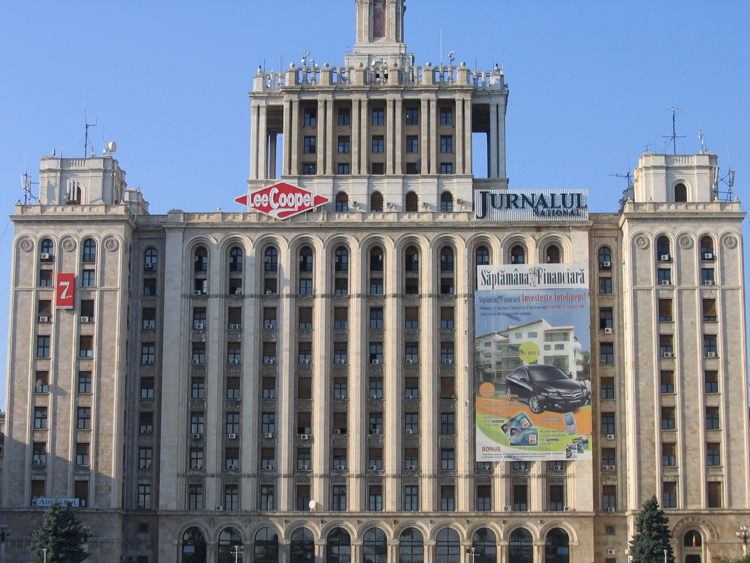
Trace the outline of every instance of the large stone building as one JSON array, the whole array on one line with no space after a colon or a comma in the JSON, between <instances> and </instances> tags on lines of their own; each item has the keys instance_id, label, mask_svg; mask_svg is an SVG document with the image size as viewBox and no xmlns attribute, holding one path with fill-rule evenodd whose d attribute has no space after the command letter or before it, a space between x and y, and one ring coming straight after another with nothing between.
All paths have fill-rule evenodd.
<instances>
[{"instance_id":1,"label":"large stone building","mask_svg":"<svg viewBox=\"0 0 750 563\"><path fill-rule=\"evenodd\" d=\"M283 221L251 209L244 213L172 211L152 216L139 191L126 187L125 174L111 154L82 159L42 158L39 204L15 206L11 293L7 420L0 520L13 530L4 552L15 561L27 561L31 533L51 498L71 498L90 533L91 563L110 561L208 563L241 560L262 563L338 562L475 563L554 561L625 563L636 512L643 501L655 494L670 516L678 561L688 563L742 553L736 532L750 517L747 366L740 202L718 200L716 155L643 154L619 211L574 217L509 215L501 221L478 205L507 190L504 123L508 93L501 68L476 73L465 66L416 66L404 43L404 0L356 0L357 43L342 67L304 66L253 78L250 193L280 181L300 186L331 201ZM591 350L592 460L478 463L475 450L474 307L477 265L589 263L591 342L577 343L564 336L568 364L580 358L580 344ZM472 170L472 133L486 133L487 170Z\"/></svg>"}]
</instances>

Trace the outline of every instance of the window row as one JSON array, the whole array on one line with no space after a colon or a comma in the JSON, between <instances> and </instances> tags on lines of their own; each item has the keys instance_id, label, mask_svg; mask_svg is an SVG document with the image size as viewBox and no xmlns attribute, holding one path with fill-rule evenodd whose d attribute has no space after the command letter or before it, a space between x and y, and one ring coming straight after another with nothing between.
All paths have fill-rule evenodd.
<instances>
[{"instance_id":1,"label":"window row","mask_svg":"<svg viewBox=\"0 0 750 563\"><path fill-rule=\"evenodd\" d=\"M93 239L88 238L83 241L81 248L81 262L84 264L96 264L97 244ZM41 263L50 263L54 261L55 255L55 245L53 241L47 237L41 240L39 247L40 252L39 257Z\"/></svg>"}]
</instances>

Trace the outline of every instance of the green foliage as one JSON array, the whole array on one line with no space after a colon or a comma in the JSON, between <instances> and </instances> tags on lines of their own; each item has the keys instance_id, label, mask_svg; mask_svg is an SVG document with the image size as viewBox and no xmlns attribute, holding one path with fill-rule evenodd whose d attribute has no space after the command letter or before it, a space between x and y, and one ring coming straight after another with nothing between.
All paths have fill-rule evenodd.
<instances>
[{"instance_id":1,"label":"green foliage","mask_svg":"<svg viewBox=\"0 0 750 563\"><path fill-rule=\"evenodd\" d=\"M577 379L581 381L590 381L591 377L591 355L589 351L584 351L580 353L581 359L577 360L577 364L582 367L581 371L577 375Z\"/></svg>"},{"instance_id":2,"label":"green foliage","mask_svg":"<svg viewBox=\"0 0 750 563\"><path fill-rule=\"evenodd\" d=\"M669 520L660 506L655 496L644 502L641 509L636 518L636 533L630 542L630 557L633 563L664 563L664 550L667 550L667 563L675 563L674 553L671 546L672 534L668 526Z\"/></svg>"},{"instance_id":3,"label":"green foliage","mask_svg":"<svg viewBox=\"0 0 750 563\"><path fill-rule=\"evenodd\" d=\"M713 556L712 559L715 563L750 563L750 554L744 557L735 559L731 557L725 556Z\"/></svg>"},{"instance_id":4,"label":"green foliage","mask_svg":"<svg viewBox=\"0 0 750 563\"><path fill-rule=\"evenodd\" d=\"M33 552L36 557L36 563L41 563L44 559L43 551L46 547L46 562L51 563L80 563L91 555L83 549L89 535L82 528L81 523L70 506L61 504L57 499L45 510L43 522L32 534L33 539L29 551Z\"/></svg>"},{"instance_id":5,"label":"green foliage","mask_svg":"<svg viewBox=\"0 0 750 563\"><path fill-rule=\"evenodd\" d=\"M569 373L569 362L567 356L553 356L553 365L566 373Z\"/></svg>"}]
</instances>

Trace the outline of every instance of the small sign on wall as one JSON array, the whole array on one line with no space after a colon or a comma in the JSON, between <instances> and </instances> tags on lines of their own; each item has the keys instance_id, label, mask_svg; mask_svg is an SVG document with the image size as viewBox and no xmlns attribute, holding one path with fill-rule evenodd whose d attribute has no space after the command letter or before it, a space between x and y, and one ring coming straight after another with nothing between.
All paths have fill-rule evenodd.
<instances>
[{"instance_id":1,"label":"small sign on wall","mask_svg":"<svg viewBox=\"0 0 750 563\"><path fill-rule=\"evenodd\" d=\"M74 303L75 274L65 273L61 273L57 276L56 299L56 309L74 309Z\"/></svg>"}]
</instances>

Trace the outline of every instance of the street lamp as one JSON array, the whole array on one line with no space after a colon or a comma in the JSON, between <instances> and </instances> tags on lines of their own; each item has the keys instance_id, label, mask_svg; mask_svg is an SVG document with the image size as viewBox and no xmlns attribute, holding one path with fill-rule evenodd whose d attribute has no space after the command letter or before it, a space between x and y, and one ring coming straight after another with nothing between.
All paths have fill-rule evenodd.
<instances>
[{"instance_id":1,"label":"street lamp","mask_svg":"<svg viewBox=\"0 0 750 563\"><path fill-rule=\"evenodd\" d=\"M43 563L46 563L47 548L43 548Z\"/></svg>"},{"instance_id":2,"label":"street lamp","mask_svg":"<svg viewBox=\"0 0 750 563\"><path fill-rule=\"evenodd\" d=\"M750 538L750 533L747 526L740 526L740 531L736 532L737 537L743 541L743 547L742 545L743 553L743 557L747 556L747 548L748 538Z\"/></svg>"},{"instance_id":3,"label":"street lamp","mask_svg":"<svg viewBox=\"0 0 750 563\"><path fill-rule=\"evenodd\" d=\"M235 563L238 563L238 557L240 554L244 554L244 549L243 547L239 545L235 545L232 549L233 549Z\"/></svg>"},{"instance_id":4,"label":"street lamp","mask_svg":"<svg viewBox=\"0 0 750 563\"><path fill-rule=\"evenodd\" d=\"M664 563L667 563L667 558L668 550L666 549L663 550L664 556Z\"/></svg>"},{"instance_id":5,"label":"street lamp","mask_svg":"<svg viewBox=\"0 0 750 563\"><path fill-rule=\"evenodd\" d=\"M473 545L470 549L466 549L466 553L471 556L471 563L475 563L476 548Z\"/></svg>"}]
</instances>

